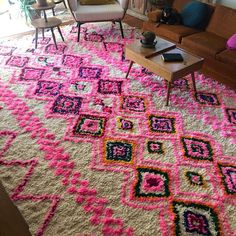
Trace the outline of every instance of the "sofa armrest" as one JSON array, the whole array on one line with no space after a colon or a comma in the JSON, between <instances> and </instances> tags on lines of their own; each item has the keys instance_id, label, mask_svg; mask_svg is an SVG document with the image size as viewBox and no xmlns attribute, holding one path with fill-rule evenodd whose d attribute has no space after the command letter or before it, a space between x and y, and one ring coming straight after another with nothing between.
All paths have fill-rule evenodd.
<instances>
[{"instance_id":1,"label":"sofa armrest","mask_svg":"<svg viewBox=\"0 0 236 236\"><path fill-rule=\"evenodd\" d=\"M152 11L148 13L148 15L149 21L154 22L159 22L160 19L162 14L162 10L158 9L153 11Z\"/></svg>"}]
</instances>

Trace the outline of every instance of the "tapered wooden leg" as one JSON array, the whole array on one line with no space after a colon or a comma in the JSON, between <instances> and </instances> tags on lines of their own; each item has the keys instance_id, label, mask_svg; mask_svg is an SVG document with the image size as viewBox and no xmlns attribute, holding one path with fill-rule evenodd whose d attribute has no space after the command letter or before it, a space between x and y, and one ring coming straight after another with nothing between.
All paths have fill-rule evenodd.
<instances>
[{"instance_id":1,"label":"tapered wooden leg","mask_svg":"<svg viewBox=\"0 0 236 236\"><path fill-rule=\"evenodd\" d=\"M81 26L80 28L81 24L80 22L77 23L78 31L78 35L77 42L79 42L80 38L80 30Z\"/></svg>"},{"instance_id":2,"label":"tapered wooden leg","mask_svg":"<svg viewBox=\"0 0 236 236\"><path fill-rule=\"evenodd\" d=\"M122 23L123 22L119 21L120 27L122 38L124 38L123 27L122 28Z\"/></svg>"},{"instance_id":3,"label":"tapered wooden leg","mask_svg":"<svg viewBox=\"0 0 236 236\"><path fill-rule=\"evenodd\" d=\"M166 106L170 105L169 104L169 100L171 89L171 82L168 82L168 86L167 95Z\"/></svg>"},{"instance_id":4,"label":"tapered wooden leg","mask_svg":"<svg viewBox=\"0 0 236 236\"><path fill-rule=\"evenodd\" d=\"M130 64L125 78L128 78L129 73L134 62L132 61L130 61Z\"/></svg>"},{"instance_id":5,"label":"tapered wooden leg","mask_svg":"<svg viewBox=\"0 0 236 236\"><path fill-rule=\"evenodd\" d=\"M63 3L66 9L67 9L67 7L65 1L66 0L63 0Z\"/></svg>"},{"instance_id":6,"label":"tapered wooden leg","mask_svg":"<svg viewBox=\"0 0 236 236\"><path fill-rule=\"evenodd\" d=\"M44 40L44 29L42 29L42 36Z\"/></svg>"},{"instance_id":7,"label":"tapered wooden leg","mask_svg":"<svg viewBox=\"0 0 236 236\"><path fill-rule=\"evenodd\" d=\"M35 50L37 48L38 34L38 28L36 28L35 37Z\"/></svg>"},{"instance_id":8,"label":"tapered wooden leg","mask_svg":"<svg viewBox=\"0 0 236 236\"><path fill-rule=\"evenodd\" d=\"M59 25L57 28L62 39L64 42L64 39L61 31Z\"/></svg>"},{"instance_id":9,"label":"tapered wooden leg","mask_svg":"<svg viewBox=\"0 0 236 236\"><path fill-rule=\"evenodd\" d=\"M195 81L194 71L193 73L191 73L192 80L194 92L197 93Z\"/></svg>"},{"instance_id":10,"label":"tapered wooden leg","mask_svg":"<svg viewBox=\"0 0 236 236\"><path fill-rule=\"evenodd\" d=\"M50 28L51 30L52 35L55 46L57 50L58 50L58 49L55 36L53 29L54 28Z\"/></svg>"}]
</instances>

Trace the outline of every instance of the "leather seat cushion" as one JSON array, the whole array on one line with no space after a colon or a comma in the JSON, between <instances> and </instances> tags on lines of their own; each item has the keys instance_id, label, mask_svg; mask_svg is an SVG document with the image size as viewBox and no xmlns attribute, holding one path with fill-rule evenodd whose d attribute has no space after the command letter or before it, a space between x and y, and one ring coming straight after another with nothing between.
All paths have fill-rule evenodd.
<instances>
[{"instance_id":1,"label":"leather seat cushion","mask_svg":"<svg viewBox=\"0 0 236 236\"><path fill-rule=\"evenodd\" d=\"M156 33L157 35L158 36L163 37L177 43L180 43L182 38L183 37L199 32L199 30L191 28L181 25L169 25L161 24L157 27L153 24L147 23L149 22L144 22L144 26L146 24L149 29L151 25L152 25L152 29L150 29L152 31ZM145 29L145 26L144 27Z\"/></svg>"},{"instance_id":2,"label":"leather seat cushion","mask_svg":"<svg viewBox=\"0 0 236 236\"><path fill-rule=\"evenodd\" d=\"M185 37L182 40L182 44L184 48L189 48L194 52L204 57L211 57L215 58L216 54L226 49L226 39L223 38L212 33L208 32L204 31L206 32L202 32Z\"/></svg>"}]
</instances>

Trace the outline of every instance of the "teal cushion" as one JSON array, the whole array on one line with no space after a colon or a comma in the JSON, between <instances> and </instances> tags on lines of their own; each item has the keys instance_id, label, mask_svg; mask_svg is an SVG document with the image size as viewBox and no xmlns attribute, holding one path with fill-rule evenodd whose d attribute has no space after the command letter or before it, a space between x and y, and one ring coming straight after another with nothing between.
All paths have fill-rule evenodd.
<instances>
[{"instance_id":1,"label":"teal cushion","mask_svg":"<svg viewBox=\"0 0 236 236\"><path fill-rule=\"evenodd\" d=\"M209 6L208 5L198 1L193 1L185 5L181 13L182 20L182 24L189 27L198 28L202 28L206 25L206 21L208 21L209 10Z\"/></svg>"}]
</instances>

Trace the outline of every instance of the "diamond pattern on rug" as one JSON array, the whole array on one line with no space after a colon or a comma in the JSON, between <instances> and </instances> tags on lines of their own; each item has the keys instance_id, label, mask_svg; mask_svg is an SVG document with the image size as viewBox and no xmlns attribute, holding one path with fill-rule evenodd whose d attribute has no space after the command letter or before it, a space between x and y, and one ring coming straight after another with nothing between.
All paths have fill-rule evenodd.
<instances>
[{"instance_id":1,"label":"diamond pattern on rug","mask_svg":"<svg viewBox=\"0 0 236 236\"><path fill-rule=\"evenodd\" d=\"M216 94L206 93L198 92L196 95L196 101L202 104L207 105L220 105L220 103L218 99Z\"/></svg>"},{"instance_id":2,"label":"diamond pattern on rug","mask_svg":"<svg viewBox=\"0 0 236 236\"><path fill-rule=\"evenodd\" d=\"M236 125L236 109L233 109L227 108L226 111L228 118L229 122L232 124Z\"/></svg>"},{"instance_id":3,"label":"diamond pattern on rug","mask_svg":"<svg viewBox=\"0 0 236 236\"><path fill-rule=\"evenodd\" d=\"M62 44L57 45L58 49L56 48L54 44L48 44L45 48L45 53L52 54L56 54L63 55L65 52L67 48L67 46L65 45L60 45Z\"/></svg>"},{"instance_id":4,"label":"diamond pattern on rug","mask_svg":"<svg viewBox=\"0 0 236 236\"><path fill-rule=\"evenodd\" d=\"M82 101L82 98L80 97L74 97L62 95L59 95L54 102L51 109L53 113L65 114L65 115L69 114L73 114L75 115L79 114L80 109Z\"/></svg>"},{"instance_id":5,"label":"diamond pattern on rug","mask_svg":"<svg viewBox=\"0 0 236 236\"><path fill-rule=\"evenodd\" d=\"M191 233L191 234L204 235L220 235L220 227L217 214L215 212L212 208L206 205L198 204L191 202L184 202L174 201L172 205L174 213L175 213L175 235L183 235Z\"/></svg>"},{"instance_id":6,"label":"diamond pattern on rug","mask_svg":"<svg viewBox=\"0 0 236 236\"><path fill-rule=\"evenodd\" d=\"M143 168L139 167L141 168L137 168L137 182L134 188L135 193L135 197L148 198L163 197L167 197L170 195L169 188L169 179L168 175L165 171L152 169L148 168Z\"/></svg>"},{"instance_id":7,"label":"diamond pattern on rug","mask_svg":"<svg viewBox=\"0 0 236 236\"><path fill-rule=\"evenodd\" d=\"M104 39L104 37L100 34L95 33L97 32L93 32L91 33L85 33L84 38L84 40L94 42L102 42Z\"/></svg>"},{"instance_id":8,"label":"diamond pattern on rug","mask_svg":"<svg viewBox=\"0 0 236 236\"><path fill-rule=\"evenodd\" d=\"M111 120L112 126L112 132L110 133L114 133L118 135L122 135L124 137L128 137L132 135L136 136L141 134L142 130L141 122L139 117L129 116L117 116L116 118Z\"/></svg>"},{"instance_id":9,"label":"diamond pattern on rug","mask_svg":"<svg viewBox=\"0 0 236 236\"><path fill-rule=\"evenodd\" d=\"M118 81L104 80L99 80L98 83L98 92L102 94L119 94L117 95L121 94L122 81Z\"/></svg>"},{"instance_id":10,"label":"diamond pattern on rug","mask_svg":"<svg viewBox=\"0 0 236 236\"><path fill-rule=\"evenodd\" d=\"M15 56L11 56L7 62L6 61L6 65L10 66L19 67L24 67L28 62L29 61L29 57Z\"/></svg>"},{"instance_id":11,"label":"diamond pattern on rug","mask_svg":"<svg viewBox=\"0 0 236 236\"><path fill-rule=\"evenodd\" d=\"M177 185L176 190L178 194L185 194L191 196L201 196L205 198L206 199L217 199L217 197L221 194L215 191L215 185L217 184L214 178L214 170L215 169L210 166L205 166L193 165L189 164L183 164L176 169L175 172L178 177L175 178L175 184Z\"/></svg>"},{"instance_id":12,"label":"diamond pattern on rug","mask_svg":"<svg viewBox=\"0 0 236 236\"><path fill-rule=\"evenodd\" d=\"M118 162L130 164L134 163L133 162L133 154L135 146L136 145L130 142L126 142L118 140L114 140L106 139L105 144L104 142L105 155L104 159L107 163Z\"/></svg>"},{"instance_id":13,"label":"diamond pattern on rug","mask_svg":"<svg viewBox=\"0 0 236 236\"><path fill-rule=\"evenodd\" d=\"M199 160L204 160L213 161L213 151L210 143L211 142L200 139L192 138L188 138L182 137L181 140L184 150L184 153L185 157L194 159Z\"/></svg>"},{"instance_id":14,"label":"diamond pattern on rug","mask_svg":"<svg viewBox=\"0 0 236 236\"><path fill-rule=\"evenodd\" d=\"M164 117L160 116L150 115L149 118L149 124L150 130L151 132L164 133L176 133L175 124L175 118L168 117Z\"/></svg>"},{"instance_id":15,"label":"diamond pattern on rug","mask_svg":"<svg viewBox=\"0 0 236 236\"><path fill-rule=\"evenodd\" d=\"M42 81L38 81L37 86L34 93L36 94L34 95L41 96L57 96L59 94L62 87L62 84L56 82L50 81L44 81L40 80Z\"/></svg>"},{"instance_id":16,"label":"diamond pattern on rug","mask_svg":"<svg viewBox=\"0 0 236 236\"><path fill-rule=\"evenodd\" d=\"M163 143L159 142L152 141L148 141L147 146L148 152L151 153L155 153L162 154L164 153L163 148Z\"/></svg>"},{"instance_id":17,"label":"diamond pattern on rug","mask_svg":"<svg viewBox=\"0 0 236 236\"><path fill-rule=\"evenodd\" d=\"M227 193L228 194L236 194L236 166L227 165L223 165L219 164L220 172L221 170L222 181L224 186Z\"/></svg>"},{"instance_id":18,"label":"diamond pattern on rug","mask_svg":"<svg viewBox=\"0 0 236 236\"><path fill-rule=\"evenodd\" d=\"M133 111L138 112L145 112L146 110L146 108L145 99L141 97L133 96L123 96L122 99L122 108L123 110L133 112Z\"/></svg>"},{"instance_id":19,"label":"diamond pattern on rug","mask_svg":"<svg viewBox=\"0 0 236 236\"><path fill-rule=\"evenodd\" d=\"M189 183L193 185L197 185L199 186L203 185L204 181L203 183L203 179L202 175L196 172L191 171L187 171L186 174L185 174L188 179Z\"/></svg>"},{"instance_id":20,"label":"diamond pattern on rug","mask_svg":"<svg viewBox=\"0 0 236 236\"><path fill-rule=\"evenodd\" d=\"M84 58L79 56L71 55L63 55L62 62L63 66L71 68L79 68L80 66L83 62Z\"/></svg>"},{"instance_id":21,"label":"diamond pattern on rug","mask_svg":"<svg viewBox=\"0 0 236 236\"><path fill-rule=\"evenodd\" d=\"M79 69L78 78L95 79L100 79L102 77L103 69L104 68L99 67L85 66L81 66Z\"/></svg>"},{"instance_id":22,"label":"diamond pattern on rug","mask_svg":"<svg viewBox=\"0 0 236 236\"><path fill-rule=\"evenodd\" d=\"M73 134L76 135L88 135L97 137L101 137L104 133L105 126L106 122L106 118L102 117L98 117L89 115L80 115L80 116L75 127L74 126L74 130Z\"/></svg>"},{"instance_id":23,"label":"diamond pattern on rug","mask_svg":"<svg viewBox=\"0 0 236 236\"><path fill-rule=\"evenodd\" d=\"M19 79L20 77L20 80L30 81L33 80L37 80L41 79L44 73L45 73L45 69L34 68L28 67L26 67L22 69L21 73Z\"/></svg>"}]
</instances>

